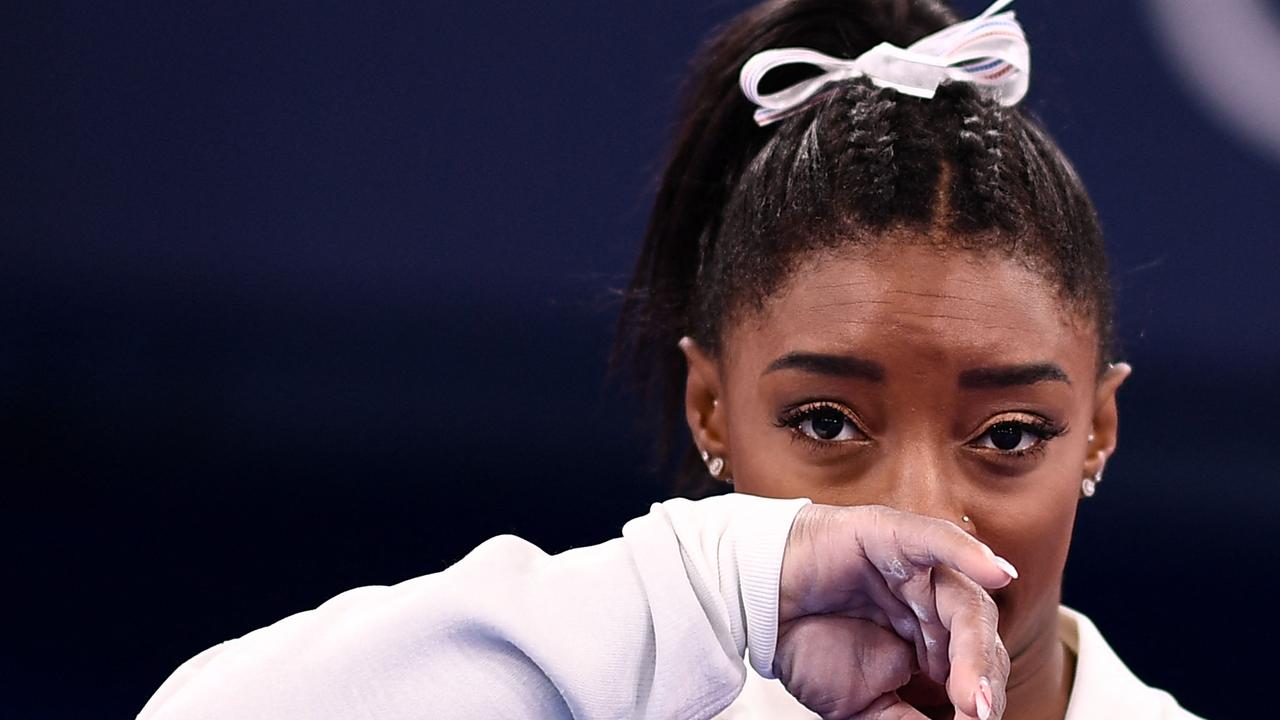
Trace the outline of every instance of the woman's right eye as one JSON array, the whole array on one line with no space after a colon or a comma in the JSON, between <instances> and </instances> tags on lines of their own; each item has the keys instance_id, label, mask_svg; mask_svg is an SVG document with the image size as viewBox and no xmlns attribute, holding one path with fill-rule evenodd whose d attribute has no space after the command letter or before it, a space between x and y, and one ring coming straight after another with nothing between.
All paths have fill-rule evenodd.
<instances>
[{"instance_id":1,"label":"woman's right eye","mask_svg":"<svg viewBox=\"0 0 1280 720\"><path fill-rule=\"evenodd\" d=\"M829 403L811 403L796 408L785 415L781 424L791 428L795 432L811 440L824 443L835 443L868 439L851 416L850 412L836 405Z\"/></svg>"}]
</instances>

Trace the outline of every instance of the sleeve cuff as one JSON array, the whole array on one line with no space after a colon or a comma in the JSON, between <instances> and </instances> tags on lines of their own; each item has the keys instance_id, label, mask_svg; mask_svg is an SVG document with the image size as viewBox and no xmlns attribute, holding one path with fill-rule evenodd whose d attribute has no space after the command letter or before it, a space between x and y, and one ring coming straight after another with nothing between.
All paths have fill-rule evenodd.
<instances>
[{"instance_id":1,"label":"sleeve cuff","mask_svg":"<svg viewBox=\"0 0 1280 720\"><path fill-rule=\"evenodd\" d=\"M734 524L734 542L744 614L746 622L747 647L752 668L764 678L773 679L772 666L777 641L779 582L784 553L791 528L798 512L812 501L803 498L783 501L740 495L746 501L737 509Z\"/></svg>"}]
</instances>

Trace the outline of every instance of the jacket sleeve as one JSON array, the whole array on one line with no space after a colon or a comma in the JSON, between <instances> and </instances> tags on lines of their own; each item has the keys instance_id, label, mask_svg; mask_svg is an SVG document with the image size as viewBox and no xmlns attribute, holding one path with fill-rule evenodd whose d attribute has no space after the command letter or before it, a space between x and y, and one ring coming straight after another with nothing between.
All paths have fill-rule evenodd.
<instances>
[{"instance_id":1,"label":"jacket sleeve","mask_svg":"<svg viewBox=\"0 0 1280 720\"><path fill-rule=\"evenodd\" d=\"M362 587L344 593L315 608L204 651L178 668L145 705L138 720L274 720L476 718L709 718L730 704L745 683L744 649L749 648L754 669L769 678L777 632L778 577L791 522L807 500L778 500L735 494L697 501L675 500L653 505L649 514L626 523L621 538L551 556L519 538L505 535L488 540L447 570L387 587Z\"/></svg>"}]
</instances>

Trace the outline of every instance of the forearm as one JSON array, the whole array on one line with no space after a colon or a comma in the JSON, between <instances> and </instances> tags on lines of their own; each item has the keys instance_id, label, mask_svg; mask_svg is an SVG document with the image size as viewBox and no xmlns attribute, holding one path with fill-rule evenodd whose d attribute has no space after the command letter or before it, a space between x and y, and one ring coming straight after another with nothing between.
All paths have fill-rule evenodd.
<instances>
[{"instance_id":1,"label":"forearm","mask_svg":"<svg viewBox=\"0 0 1280 720\"><path fill-rule=\"evenodd\" d=\"M641 717L709 717L732 701L744 681L741 653L750 640L754 660L767 664L774 648L778 570L791 521L803 501L773 501L742 496L656 504L650 514L627 523L623 538L550 557L514 536L493 538L446 571L388 587L361 588L197 656L173 674L139 716L143 720L202 718Z\"/></svg>"}]
</instances>

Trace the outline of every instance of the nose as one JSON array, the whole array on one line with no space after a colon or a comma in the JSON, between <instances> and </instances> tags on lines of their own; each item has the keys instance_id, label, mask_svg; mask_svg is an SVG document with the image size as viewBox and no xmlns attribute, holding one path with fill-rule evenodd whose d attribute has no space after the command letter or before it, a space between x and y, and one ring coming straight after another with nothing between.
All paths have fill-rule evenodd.
<instances>
[{"instance_id":1,"label":"nose","mask_svg":"<svg viewBox=\"0 0 1280 720\"><path fill-rule=\"evenodd\" d=\"M961 525L966 512L963 501L963 487L958 468L947 448L930 443L916 442L902 445L892 450L879 469L877 487L881 489L879 503L896 509L949 521Z\"/></svg>"}]
</instances>

